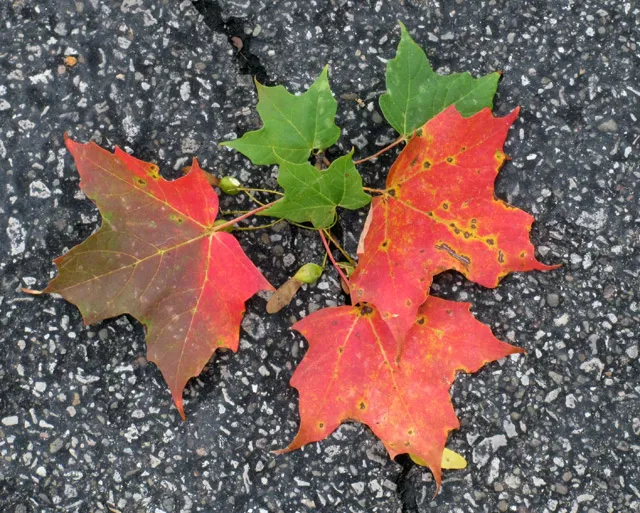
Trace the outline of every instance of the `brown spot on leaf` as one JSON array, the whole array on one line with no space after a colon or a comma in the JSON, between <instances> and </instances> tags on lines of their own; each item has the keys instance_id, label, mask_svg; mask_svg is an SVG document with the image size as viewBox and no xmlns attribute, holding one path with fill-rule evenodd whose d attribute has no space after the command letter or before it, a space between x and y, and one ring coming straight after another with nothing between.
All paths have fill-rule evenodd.
<instances>
[{"instance_id":1,"label":"brown spot on leaf","mask_svg":"<svg viewBox=\"0 0 640 513\"><path fill-rule=\"evenodd\" d=\"M373 308L367 305L363 305L360 309L360 315L364 316L368 316L372 315L374 311Z\"/></svg>"},{"instance_id":2,"label":"brown spot on leaf","mask_svg":"<svg viewBox=\"0 0 640 513\"><path fill-rule=\"evenodd\" d=\"M446 252L453 258L457 260L461 263L467 268L471 263L470 258L464 255L459 254L455 250L445 243L436 244L435 248Z\"/></svg>"}]
</instances>

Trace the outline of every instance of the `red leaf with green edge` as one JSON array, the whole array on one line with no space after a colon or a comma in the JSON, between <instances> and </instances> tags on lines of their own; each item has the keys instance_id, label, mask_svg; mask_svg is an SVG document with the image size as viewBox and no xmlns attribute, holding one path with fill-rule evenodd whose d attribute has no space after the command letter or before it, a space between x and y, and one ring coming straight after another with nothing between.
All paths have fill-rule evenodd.
<instances>
[{"instance_id":1,"label":"red leaf with green edge","mask_svg":"<svg viewBox=\"0 0 640 513\"><path fill-rule=\"evenodd\" d=\"M113 154L92 143L80 144L66 138L66 144L74 158L81 177L80 185L85 194L96 203L102 215L102 227L85 241L54 261L60 272L42 292L57 293L78 306L87 325L126 313L130 314L145 325L149 360L158 365L169 387L178 411L184 419L182 392L189 379L198 375L218 347L237 350L245 301L260 290L274 289L247 257L235 238L213 226L218 212L218 198L195 159L189 174L174 181L166 181L159 175L157 166L138 160L117 148Z\"/></svg>"},{"instance_id":2,"label":"red leaf with green edge","mask_svg":"<svg viewBox=\"0 0 640 513\"><path fill-rule=\"evenodd\" d=\"M309 350L293 375L290 384L299 391L301 428L291 444L282 453L328 437L343 421L354 420L365 423L384 444L391 458L402 453L411 453L429 466L439 486L441 482L441 461L448 433L460 426L449 396L449 388L455 378L456 371L475 372L487 363L524 350L496 340L489 328L475 319L470 311L470 304L429 297L421 307L403 343L397 342L383 317L370 305L327 308L310 315L292 326L309 341Z\"/></svg>"},{"instance_id":3,"label":"red leaf with green edge","mask_svg":"<svg viewBox=\"0 0 640 513\"><path fill-rule=\"evenodd\" d=\"M496 287L502 278L512 271L547 270L557 268L537 262L529 236L534 217L494 197L494 181L505 158L503 147L509 128L517 117L518 108L503 118L494 118L488 108L469 118L463 118L452 105L422 127L403 150L390 170L384 194L373 199L368 221L359 248L359 263L351 279L351 292L354 304L368 302L376 305L396 337L403 338L412 324L419 307L427 297L433 276L446 270L458 270L470 280L487 287Z\"/></svg>"}]
</instances>

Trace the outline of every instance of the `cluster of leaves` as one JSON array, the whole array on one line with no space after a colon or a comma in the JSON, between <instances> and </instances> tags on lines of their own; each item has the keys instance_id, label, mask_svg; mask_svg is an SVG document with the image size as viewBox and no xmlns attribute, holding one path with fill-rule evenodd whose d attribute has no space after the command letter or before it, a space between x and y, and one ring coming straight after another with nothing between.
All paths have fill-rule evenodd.
<instances>
[{"instance_id":1,"label":"cluster of leaves","mask_svg":"<svg viewBox=\"0 0 640 513\"><path fill-rule=\"evenodd\" d=\"M384 190L364 187L358 171L351 152L329 163L323 153L341 136L335 121L337 105L329 87L327 67L305 93L295 97L281 86L267 87L257 84L262 128L224 144L244 154L256 165L277 165L281 199L263 205L234 178L214 179L194 162L186 176L168 183L154 165L140 161L118 149L113 154L94 145L65 140L81 175L81 188L102 212L102 228L56 261L59 272L42 293L58 293L78 306L87 324L128 312L145 325L149 359L158 365L184 418L182 391L190 378L199 374L218 347L236 351L245 301L259 290L274 290L247 257L229 230L254 213L287 220L318 231L329 257L342 277L353 305L321 309L292 326L309 340L309 349L290 382L299 391L301 424L298 434L284 452L324 439L346 420L363 421L381 439L392 458L403 452L431 469L439 486L443 468L463 465L445 446L448 433L459 426L448 392L457 371L474 372L486 363L523 350L495 339L490 330L472 317L469 304L443 300L428 295L433 276L447 270L457 270L471 280L490 288L509 272L552 269L536 260L528 235L534 218L494 197L493 183L506 157L502 148L518 109L503 118L493 117L491 108L499 77L497 72L475 80L467 73L442 76L432 70L425 54L403 25L396 57L388 62L386 75L387 91L379 100L383 115L400 134L394 145L407 143L389 173ZM372 204L358 250L358 264L340 247L330 233L338 208L357 209ZM218 197L210 183L230 194L245 192L260 205L230 221L218 220ZM271 313L281 309L302 284L317 281L324 267L308 263L274 294L268 308ZM328 242L333 242L349 261L336 263Z\"/></svg>"}]
</instances>

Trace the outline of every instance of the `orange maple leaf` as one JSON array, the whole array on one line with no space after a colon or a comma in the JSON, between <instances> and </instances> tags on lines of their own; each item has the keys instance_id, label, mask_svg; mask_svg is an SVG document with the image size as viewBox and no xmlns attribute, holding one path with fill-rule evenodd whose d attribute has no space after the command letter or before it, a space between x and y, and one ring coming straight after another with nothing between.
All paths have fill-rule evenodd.
<instances>
[{"instance_id":1,"label":"orange maple leaf","mask_svg":"<svg viewBox=\"0 0 640 513\"><path fill-rule=\"evenodd\" d=\"M421 307L403 343L398 342L378 311L370 305L327 308L314 313L292 326L309 340L309 350L291 378L291 385L298 390L300 397L300 428L294 440L282 452L294 450L306 444L326 438L343 422L353 419L365 423L381 440L392 458L401 453L411 453L427 463L439 486L441 482L441 461L448 433L459 426L449 395L449 388L455 378L456 371L475 372L486 363L523 350L500 341L494 337L489 328L475 319L470 312L470 304L429 297Z\"/></svg>"},{"instance_id":2,"label":"orange maple leaf","mask_svg":"<svg viewBox=\"0 0 640 513\"><path fill-rule=\"evenodd\" d=\"M54 261L60 272L41 293L57 293L78 306L87 325L128 312L145 325L149 360L158 365L169 387L179 413L184 418L182 392L189 379L198 375L217 348L237 349L245 301L258 291L273 288L248 258L235 238L214 225L218 210L218 198L195 158L189 174L174 181L166 181L159 175L157 166L137 159L116 148L114 155L93 143L79 144L66 137L66 145L74 158L81 177L81 188L97 205L102 215L102 227L85 241Z\"/></svg>"},{"instance_id":3,"label":"orange maple leaf","mask_svg":"<svg viewBox=\"0 0 640 513\"><path fill-rule=\"evenodd\" d=\"M374 198L359 249L359 263L350 281L353 303L369 302L377 306L396 337L401 338L407 333L428 293L434 275L449 269L459 271L469 279L487 287L496 287L502 278L512 271L548 270L557 268L537 262L529 236L534 217L494 197L494 181L506 157L502 149L509 129L517 116L518 108L503 118L495 118L488 108L469 118L463 118L453 105L428 122L414 135L391 168L383 195Z\"/></svg>"}]
</instances>

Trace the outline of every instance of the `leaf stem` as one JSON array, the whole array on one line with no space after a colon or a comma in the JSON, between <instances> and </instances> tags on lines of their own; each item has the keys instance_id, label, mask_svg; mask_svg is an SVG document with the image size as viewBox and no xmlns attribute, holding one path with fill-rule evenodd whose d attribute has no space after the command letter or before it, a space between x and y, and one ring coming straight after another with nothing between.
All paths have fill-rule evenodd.
<instances>
[{"instance_id":1,"label":"leaf stem","mask_svg":"<svg viewBox=\"0 0 640 513\"><path fill-rule=\"evenodd\" d=\"M380 194L385 194L386 192L386 190L367 187L363 186L362 189L369 192Z\"/></svg>"},{"instance_id":2,"label":"leaf stem","mask_svg":"<svg viewBox=\"0 0 640 513\"><path fill-rule=\"evenodd\" d=\"M400 136L400 137L387 146L383 148L374 154L372 155L356 161L354 161L354 165L358 165L367 161L374 159L396 146L402 142L406 141L406 138L404 136Z\"/></svg>"},{"instance_id":3,"label":"leaf stem","mask_svg":"<svg viewBox=\"0 0 640 513\"><path fill-rule=\"evenodd\" d=\"M220 214L223 215L233 215L244 214L250 211L248 210L220 210Z\"/></svg>"},{"instance_id":4,"label":"leaf stem","mask_svg":"<svg viewBox=\"0 0 640 513\"><path fill-rule=\"evenodd\" d=\"M264 203L259 200L252 194L245 189L241 191L244 192L252 201L261 206L265 205L265 203Z\"/></svg>"},{"instance_id":5,"label":"leaf stem","mask_svg":"<svg viewBox=\"0 0 640 513\"><path fill-rule=\"evenodd\" d=\"M320 236L328 257L341 278L346 285L348 290L350 288L348 279L342 270L338 265L335 260L331 252L329 245L325 236L324 230L317 230Z\"/></svg>"},{"instance_id":6,"label":"leaf stem","mask_svg":"<svg viewBox=\"0 0 640 513\"><path fill-rule=\"evenodd\" d=\"M324 232L327 237L342 254L347 260L350 264L354 265L356 264L355 262L350 256L335 239L327 228L322 230Z\"/></svg>"},{"instance_id":7,"label":"leaf stem","mask_svg":"<svg viewBox=\"0 0 640 513\"><path fill-rule=\"evenodd\" d=\"M277 220L268 224L256 226L240 227L238 227L234 228L234 231L250 231L268 228L273 226L279 223L284 221L284 219L277 219Z\"/></svg>"},{"instance_id":8,"label":"leaf stem","mask_svg":"<svg viewBox=\"0 0 640 513\"><path fill-rule=\"evenodd\" d=\"M212 230L214 232L221 231L225 229L264 210L272 206L280 200L275 201L267 204L264 204L252 210L251 210L240 216L227 222L214 227Z\"/></svg>"},{"instance_id":9,"label":"leaf stem","mask_svg":"<svg viewBox=\"0 0 640 513\"><path fill-rule=\"evenodd\" d=\"M249 191L254 192L263 192L278 195L283 197L284 193L278 191L267 189L261 188L257 188L241 187L237 189L245 192Z\"/></svg>"}]
</instances>

